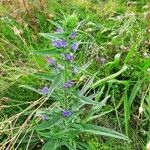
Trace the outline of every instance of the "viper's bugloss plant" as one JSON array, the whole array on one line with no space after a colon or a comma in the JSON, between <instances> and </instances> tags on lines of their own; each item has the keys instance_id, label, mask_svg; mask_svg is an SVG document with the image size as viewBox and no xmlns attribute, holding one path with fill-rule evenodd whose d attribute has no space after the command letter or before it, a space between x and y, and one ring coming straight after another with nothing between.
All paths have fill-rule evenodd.
<instances>
[{"instance_id":1,"label":"viper's bugloss plant","mask_svg":"<svg viewBox=\"0 0 150 150\"><path fill-rule=\"evenodd\" d=\"M82 47L85 41L81 38L83 33L84 32L80 32L80 27L84 21L78 22L78 18L75 14L65 17L64 21L61 22L61 24L55 23L51 21L52 24L55 25L55 31L52 31L52 33L42 33L40 34L50 41L49 50L33 51L34 56L35 54L43 56L43 61L46 57L46 62L45 66L49 65L47 72L51 72L51 74L45 76L45 74L39 76L43 79L45 79L46 85L42 87L40 91L35 89L33 90L38 92L40 95L41 93L46 100L50 102L42 110L42 121L35 121L36 123L28 130L35 131L45 143L43 147L44 150L48 150L50 145L55 145L55 150L59 147L64 146L70 149L79 149L80 145L77 141L82 141L82 136L84 139L84 135L93 134L107 136L121 139L125 140L129 140L127 136L112 130L108 128L102 127L98 125L94 125L92 121L102 115L101 111L103 107L110 98L112 96L106 93L105 97L101 97L100 92L92 89L94 89L100 82L94 84L94 80L96 79L96 74L92 77L88 75L85 70L90 66L90 61L83 64L78 62L77 54L85 50ZM121 71L114 75L115 76L122 72ZM56 67L59 71L55 71ZM101 92L103 92L103 88L102 86ZM82 78L86 75L85 79ZM40 110L37 110L37 114Z\"/></svg>"}]
</instances>

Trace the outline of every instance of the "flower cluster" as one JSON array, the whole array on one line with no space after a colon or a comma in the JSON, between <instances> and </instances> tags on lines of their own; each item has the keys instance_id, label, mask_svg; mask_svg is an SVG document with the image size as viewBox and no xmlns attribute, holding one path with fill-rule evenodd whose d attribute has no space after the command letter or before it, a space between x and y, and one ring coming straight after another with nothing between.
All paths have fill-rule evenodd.
<instances>
[{"instance_id":1,"label":"flower cluster","mask_svg":"<svg viewBox=\"0 0 150 150\"><path fill-rule=\"evenodd\" d=\"M52 42L52 46L56 48L66 48L67 44L67 42L63 39L53 39ZM75 43L70 44L70 48L74 51L78 50L79 45L80 43L79 42L75 42ZM76 33L77 32L73 31L70 36L71 39L74 39L76 37ZM56 31L57 32L63 32L63 29L58 28Z\"/></svg>"},{"instance_id":2,"label":"flower cluster","mask_svg":"<svg viewBox=\"0 0 150 150\"><path fill-rule=\"evenodd\" d=\"M56 47L57 48L64 48L68 45L67 44L65 40L58 40L54 39L53 41L52 39L52 46Z\"/></svg>"}]
</instances>

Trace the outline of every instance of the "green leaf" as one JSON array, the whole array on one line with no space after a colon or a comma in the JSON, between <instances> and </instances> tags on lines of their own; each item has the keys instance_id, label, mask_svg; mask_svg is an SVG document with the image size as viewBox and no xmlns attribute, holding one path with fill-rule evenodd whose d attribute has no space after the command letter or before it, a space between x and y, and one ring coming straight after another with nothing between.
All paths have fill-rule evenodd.
<instances>
[{"instance_id":1,"label":"green leaf","mask_svg":"<svg viewBox=\"0 0 150 150\"><path fill-rule=\"evenodd\" d=\"M142 81L137 81L137 82L134 86L129 97L129 108L131 108L131 106L135 98L141 87L142 83Z\"/></svg>"},{"instance_id":2,"label":"green leaf","mask_svg":"<svg viewBox=\"0 0 150 150\"><path fill-rule=\"evenodd\" d=\"M100 103L100 105L96 105L96 107L94 104L90 112L87 114L86 121L90 121L89 120L97 118L103 115L104 115L104 113L100 113L100 115L99 113L101 110L104 105L105 107L105 105L107 101L110 96L111 95L106 96ZM97 114L99 115L95 115L96 114Z\"/></svg>"},{"instance_id":3,"label":"green leaf","mask_svg":"<svg viewBox=\"0 0 150 150\"><path fill-rule=\"evenodd\" d=\"M141 41L139 39L135 42L137 43L134 43L132 47L130 49L125 59L124 63L127 64L129 61L133 56L133 55L137 49L137 48L139 45Z\"/></svg>"},{"instance_id":4,"label":"green leaf","mask_svg":"<svg viewBox=\"0 0 150 150\"><path fill-rule=\"evenodd\" d=\"M103 112L97 115L94 115L88 118L87 118L86 122L88 122L92 120L96 119L105 115L113 111L114 111L114 109L110 109L110 110Z\"/></svg>"},{"instance_id":5,"label":"green leaf","mask_svg":"<svg viewBox=\"0 0 150 150\"><path fill-rule=\"evenodd\" d=\"M70 150L78 150L76 148L76 144L75 142L73 146L72 143L70 143L66 141L67 142L61 142L65 144L62 145L64 145Z\"/></svg>"},{"instance_id":6,"label":"green leaf","mask_svg":"<svg viewBox=\"0 0 150 150\"><path fill-rule=\"evenodd\" d=\"M68 16L65 18L64 24L64 28L70 31L75 29L75 27L76 27L78 22L78 18L77 15L73 14Z\"/></svg>"},{"instance_id":7,"label":"green leaf","mask_svg":"<svg viewBox=\"0 0 150 150\"><path fill-rule=\"evenodd\" d=\"M56 39L60 39L65 38L64 33L51 33L53 34L49 33L40 33L40 35L50 40Z\"/></svg>"},{"instance_id":8,"label":"green leaf","mask_svg":"<svg viewBox=\"0 0 150 150\"><path fill-rule=\"evenodd\" d=\"M37 74L32 74L32 76L38 78L50 81L53 81L55 76L53 75L41 73L42 74L39 73Z\"/></svg>"},{"instance_id":9,"label":"green leaf","mask_svg":"<svg viewBox=\"0 0 150 150\"><path fill-rule=\"evenodd\" d=\"M35 130L39 131L47 129L51 129L52 126L61 122L63 120L59 119L61 118L57 116L56 118L56 116L50 120L42 122L42 123L35 126L29 129L30 130Z\"/></svg>"},{"instance_id":10,"label":"green leaf","mask_svg":"<svg viewBox=\"0 0 150 150\"><path fill-rule=\"evenodd\" d=\"M78 92L79 93L71 93L73 96L77 98L84 104L98 105L102 104L100 103L95 101L90 99L90 98L87 97Z\"/></svg>"},{"instance_id":11,"label":"green leaf","mask_svg":"<svg viewBox=\"0 0 150 150\"><path fill-rule=\"evenodd\" d=\"M57 74L49 89L49 92L47 97L49 98L55 89L60 85L62 78L62 73L58 73L60 74Z\"/></svg>"},{"instance_id":12,"label":"green leaf","mask_svg":"<svg viewBox=\"0 0 150 150\"><path fill-rule=\"evenodd\" d=\"M61 53L63 52L61 50L63 49L58 49L52 48L47 50L42 50L38 51L38 50L36 51L32 51L31 54L34 55L43 55L41 56L45 55L49 55Z\"/></svg>"},{"instance_id":13,"label":"green leaf","mask_svg":"<svg viewBox=\"0 0 150 150\"><path fill-rule=\"evenodd\" d=\"M61 144L59 140L55 140L49 139L49 140L42 148L42 150L56 150L59 146L60 148Z\"/></svg>"},{"instance_id":14,"label":"green leaf","mask_svg":"<svg viewBox=\"0 0 150 150\"><path fill-rule=\"evenodd\" d=\"M127 136L128 136L129 130L129 123L130 117L129 108L129 104L127 94L127 89L125 89L125 93L122 98L124 99L124 111L125 119L124 117L125 125L125 131Z\"/></svg>"},{"instance_id":15,"label":"green leaf","mask_svg":"<svg viewBox=\"0 0 150 150\"><path fill-rule=\"evenodd\" d=\"M42 94L41 92L34 88L30 86L26 85L20 85L22 86L18 86L20 87L28 89L37 93Z\"/></svg>"},{"instance_id":16,"label":"green leaf","mask_svg":"<svg viewBox=\"0 0 150 150\"><path fill-rule=\"evenodd\" d=\"M48 139L51 138L50 131L46 131L42 130L41 131L37 131L38 134L43 137Z\"/></svg>"},{"instance_id":17,"label":"green leaf","mask_svg":"<svg viewBox=\"0 0 150 150\"><path fill-rule=\"evenodd\" d=\"M58 28L62 29L62 26L56 22L53 21L48 19L48 20L50 23Z\"/></svg>"},{"instance_id":18,"label":"green leaf","mask_svg":"<svg viewBox=\"0 0 150 150\"><path fill-rule=\"evenodd\" d=\"M81 130L81 132L90 133L97 135L101 135L110 137L115 138L121 139L129 141L129 138L126 136L118 132L112 130L112 129L99 126L90 124L79 124L79 128L80 126L79 130Z\"/></svg>"},{"instance_id":19,"label":"green leaf","mask_svg":"<svg viewBox=\"0 0 150 150\"><path fill-rule=\"evenodd\" d=\"M96 75L96 73L93 77L86 82L80 91L82 94L83 95L87 92L93 83L93 82L95 78Z\"/></svg>"},{"instance_id":20,"label":"green leaf","mask_svg":"<svg viewBox=\"0 0 150 150\"><path fill-rule=\"evenodd\" d=\"M92 88L95 88L103 83L109 81L107 80L112 80L114 78L118 76L125 71L128 67L126 66L125 65L122 69L115 73L109 76L102 79L101 79L92 85Z\"/></svg>"}]
</instances>

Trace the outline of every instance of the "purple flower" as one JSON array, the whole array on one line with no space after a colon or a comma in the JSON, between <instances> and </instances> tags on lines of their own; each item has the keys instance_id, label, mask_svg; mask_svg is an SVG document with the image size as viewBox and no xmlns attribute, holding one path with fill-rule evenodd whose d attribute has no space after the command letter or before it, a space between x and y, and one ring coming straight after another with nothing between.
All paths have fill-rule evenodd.
<instances>
[{"instance_id":1,"label":"purple flower","mask_svg":"<svg viewBox=\"0 0 150 150\"><path fill-rule=\"evenodd\" d=\"M66 47L67 44L65 40L60 40L59 43L61 47Z\"/></svg>"},{"instance_id":2,"label":"purple flower","mask_svg":"<svg viewBox=\"0 0 150 150\"><path fill-rule=\"evenodd\" d=\"M41 88L41 92L45 95L46 94L48 94L49 90L49 89L46 85L45 88L44 86L42 90Z\"/></svg>"},{"instance_id":3,"label":"purple flower","mask_svg":"<svg viewBox=\"0 0 150 150\"><path fill-rule=\"evenodd\" d=\"M73 51L76 51L77 50L79 46L79 42L77 42L70 45L70 46Z\"/></svg>"},{"instance_id":4,"label":"purple flower","mask_svg":"<svg viewBox=\"0 0 150 150\"><path fill-rule=\"evenodd\" d=\"M73 86L74 84L74 82L70 80L68 81L64 84L64 88L69 88Z\"/></svg>"},{"instance_id":5,"label":"purple flower","mask_svg":"<svg viewBox=\"0 0 150 150\"><path fill-rule=\"evenodd\" d=\"M67 44L65 40L52 40L52 45L57 48L65 48Z\"/></svg>"},{"instance_id":6,"label":"purple flower","mask_svg":"<svg viewBox=\"0 0 150 150\"><path fill-rule=\"evenodd\" d=\"M69 53L71 54L67 54L65 55L65 59L69 61L73 61L74 59L74 57L73 53Z\"/></svg>"},{"instance_id":7,"label":"purple flower","mask_svg":"<svg viewBox=\"0 0 150 150\"><path fill-rule=\"evenodd\" d=\"M65 117L69 117L72 113L70 111L66 110L62 112L62 115Z\"/></svg>"},{"instance_id":8,"label":"purple flower","mask_svg":"<svg viewBox=\"0 0 150 150\"><path fill-rule=\"evenodd\" d=\"M56 66L56 64L55 60L49 57L48 56L47 61L48 63L53 66Z\"/></svg>"},{"instance_id":9,"label":"purple flower","mask_svg":"<svg viewBox=\"0 0 150 150\"><path fill-rule=\"evenodd\" d=\"M48 119L48 115L42 115L42 119L47 121Z\"/></svg>"},{"instance_id":10,"label":"purple flower","mask_svg":"<svg viewBox=\"0 0 150 150\"><path fill-rule=\"evenodd\" d=\"M71 39L74 39L76 37L76 33L77 32L73 31L70 36Z\"/></svg>"},{"instance_id":11,"label":"purple flower","mask_svg":"<svg viewBox=\"0 0 150 150\"><path fill-rule=\"evenodd\" d=\"M58 28L57 27L56 32L62 33L60 32L64 32L62 28Z\"/></svg>"},{"instance_id":12,"label":"purple flower","mask_svg":"<svg viewBox=\"0 0 150 150\"><path fill-rule=\"evenodd\" d=\"M57 48L59 48L59 45L58 40L52 40L52 45Z\"/></svg>"}]
</instances>

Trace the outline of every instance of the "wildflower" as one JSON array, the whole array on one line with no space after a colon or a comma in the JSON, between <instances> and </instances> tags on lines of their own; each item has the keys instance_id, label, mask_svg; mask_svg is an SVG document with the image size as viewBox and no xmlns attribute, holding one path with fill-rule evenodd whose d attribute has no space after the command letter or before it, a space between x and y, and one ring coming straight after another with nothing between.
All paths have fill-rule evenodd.
<instances>
[{"instance_id":1,"label":"wildflower","mask_svg":"<svg viewBox=\"0 0 150 150\"><path fill-rule=\"evenodd\" d=\"M71 39L74 39L76 37L76 33L77 32L73 31L70 36Z\"/></svg>"},{"instance_id":2,"label":"wildflower","mask_svg":"<svg viewBox=\"0 0 150 150\"><path fill-rule=\"evenodd\" d=\"M71 112L67 110L66 110L62 112L62 115L65 117L69 117L71 114Z\"/></svg>"},{"instance_id":3,"label":"wildflower","mask_svg":"<svg viewBox=\"0 0 150 150\"><path fill-rule=\"evenodd\" d=\"M69 53L71 54L67 54L65 55L65 59L69 61L73 61L74 59L74 57L73 53Z\"/></svg>"},{"instance_id":4,"label":"wildflower","mask_svg":"<svg viewBox=\"0 0 150 150\"><path fill-rule=\"evenodd\" d=\"M44 86L42 90L41 88L41 92L45 95L46 94L48 94L49 90L49 89L46 85L45 88Z\"/></svg>"},{"instance_id":5,"label":"wildflower","mask_svg":"<svg viewBox=\"0 0 150 150\"><path fill-rule=\"evenodd\" d=\"M64 88L69 88L73 86L74 84L74 82L70 80L68 81L64 84Z\"/></svg>"},{"instance_id":6,"label":"wildflower","mask_svg":"<svg viewBox=\"0 0 150 150\"><path fill-rule=\"evenodd\" d=\"M57 32L59 33L64 32L62 28L57 28L56 31Z\"/></svg>"},{"instance_id":7,"label":"wildflower","mask_svg":"<svg viewBox=\"0 0 150 150\"><path fill-rule=\"evenodd\" d=\"M73 51L76 51L77 50L79 46L79 42L77 42L70 45L70 46Z\"/></svg>"},{"instance_id":8,"label":"wildflower","mask_svg":"<svg viewBox=\"0 0 150 150\"><path fill-rule=\"evenodd\" d=\"M50 65L55 66L57 65L54 59L53 59L49 57L48 56L47 61Z\"/></svg>"},{"instance_id":9,"label":"wildflower","mask_svg":"<svg viewBox=\"0 0 150 150\"><path fill-rule=\"evenodd\" d=\"M65 48L67 44L65 40L52 40L52 45L57 48Z\"/></svg>"},{"instance_id":10,"label":"wildflower","mask_svg":"<svg viewBox=\"0 0 150 150\"><path fill-rule=\"evenodd\" d=\"M48 120L48 115L42 115L42 119L46 121Z\"/></svg>"}]
</instances>

